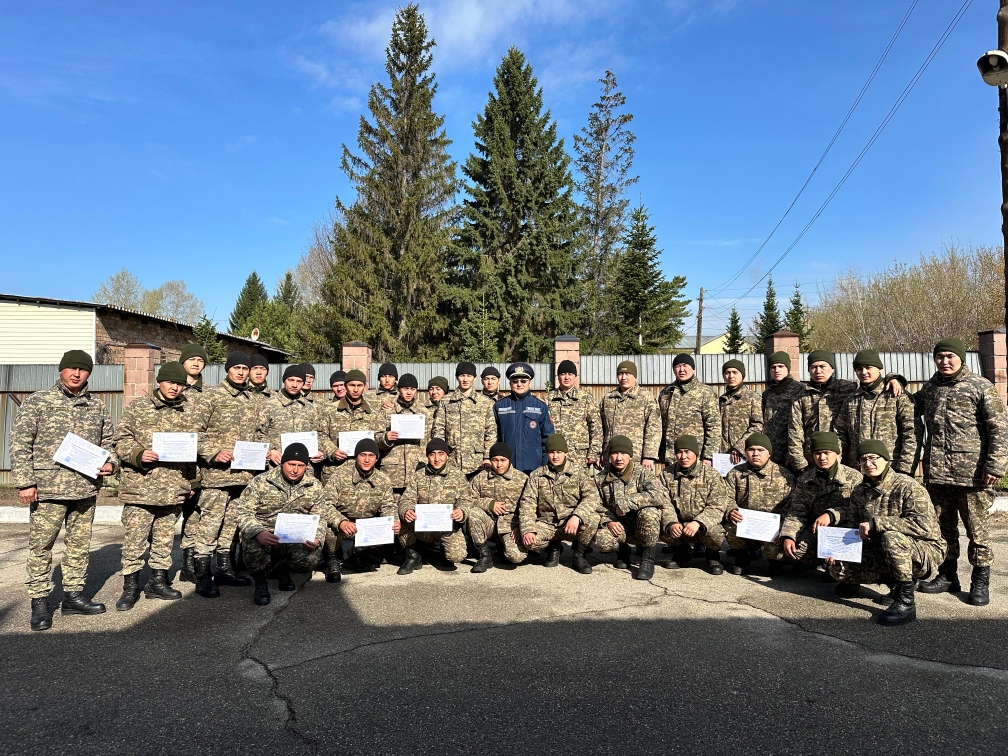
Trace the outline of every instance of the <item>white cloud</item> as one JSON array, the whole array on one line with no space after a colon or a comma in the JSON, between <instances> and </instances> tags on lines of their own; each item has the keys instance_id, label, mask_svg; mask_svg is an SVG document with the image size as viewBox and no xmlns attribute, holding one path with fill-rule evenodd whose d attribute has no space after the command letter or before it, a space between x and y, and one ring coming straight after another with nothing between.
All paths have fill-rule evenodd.
<instances>
[{"instance_id":1,"label":"white cloud","mask_svg":"<svg viewBox=\"0 0 1008 756\"><path fill-rule=\"evenodd\" d=\"M285 219L275 216L269 217L269 221L277 225L284 226L288 225L289 221Z\"/></svg>"}]
</instances>

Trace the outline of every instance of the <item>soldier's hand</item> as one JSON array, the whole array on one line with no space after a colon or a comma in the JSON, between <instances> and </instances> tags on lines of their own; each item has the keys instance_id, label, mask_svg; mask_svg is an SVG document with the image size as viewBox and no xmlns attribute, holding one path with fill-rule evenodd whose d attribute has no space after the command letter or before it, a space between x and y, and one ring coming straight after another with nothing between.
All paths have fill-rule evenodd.
<instances>
[{"instance_id":1,"label":"soldier's hand","mask_svg":"<svg viewBox=\"0 0 1008 756\"><path fill-rule=\"evenodd\" d=\"M790 538L785 538L783 541L783 550L786 556L792 559L797 559L796 550L796 545L794 541Z\"/></svg>"},{"instance_id":2,"label":"soldier's hand","mask_svg":"<svg viewBox=\"0 0 1008 756\"><path fill-rule=\"evenodd\" d=\"M863 522L859 524L859 534L862 540L869 540L871 531L871 522Z\"/></svg>"},{"instance_id":3,"label":"soldier's hand","mask_svg":"<svg viewBox=\"0 0 1008 756\"><path fill-rule=\"evenodd\" d=\"M385 434L385 440L393 442L399 440L399 433L396 431L387 431Z\"/></svg>"},{"instance_id":4,"label":"soldier's hand","mask_svg":"<svg viewBox=\"0 0 1008 756\"><path fill-rule=\"evenodd\" d=\"M672 539L677 539L681 538L683 534L684 528L682 524L677 522L670 526L670 532Z\"/></svg>"},{"instance_id":5,"label":"soldier's hand","mask_svg":"<svg viewBox=\"0 0 1008 756\"><path fill-rule=\"evenodd\" d=\"M903 387L900 381L894 378L888 382L888 388L892 393L895 398L901 395L903 391Z\"/></svg>"},{"instance_id":6,"label":"soldier's hand","mask_svg":"<svg viewBox=\"0 0 1008 756\"><path fill-rule=\"evenodd\" d=\"M730 511L728 516L730 521L735 523L739 523L743 521L744 518L739 509L734 509Z\"/></svg>"},{"instance_id":7,"label":"soldier's hand","mask_svg":"<svg viewBox=\"0 0 1008 756\"><path fill-rule=\"evenodd\" d=\"M278 450L272 450L268 452L267 456L271 464L275 465L279 464L282 458L282 453Z\"/></svg>"},{"instance_id":8,"label":"soldier's hand","mask_svg":"<svg viewBox=\"0 0 1008 756\"><path fill-rule=\"evenodd\" d=\"M256 540L263 546L271 547L279 544L279 538L271 532L267 530L263 530L255 536Z\"/></svg>"},{"instance_id":9,"label":"soldier's hand","mask_svg":"<svg viewBox=\"0 0 1008 756\"><path fill-rule=\"evenodd\" d=\"M490 463L489 459L484 459L481 464L481 469L485 470L490 469Z\"/></svg>"},{"instance_id":10,"label":"soldier's hand","mask_svg":"<svg viewBox=\"0 0 1008 756\"><path fill-rule=\"evenodd\" d=\"M37 488L34 486L19 490L19 501L23 504L30 504L37 501Z\"/></svg>"},{"instance_id":11,"label":"soldier's hand","mask_svg":"<svg viewBox=\"0 0 1008 756\"><path fill-rule=\"evenodd\" d=\"M531 548L535 543L536 539L536 535L533 533L527 533L522 538L522 542L526 548Z\"/></svg>"},{"instance_id":12,"label":"soldier's hand","mask_svg":"<svg viewBox=\"0 0 1008 756\"><path fill-rule=\"evenodd\" d=\"M346 535L351 536L355 535L357 531L356 527L354 523L348 520L343 520L338 526L341 531Z\"/></svg>"},{"instance_id":13,"label":"soldier's hand","mask_svg":"<svg viewBox=\"0 0 1008 756\"><path fill-rule=\"evenodd\" d=\"M493 511L494 515L499 516L504 515L507 510L507 505L503 502L499 501L495 501L493 505Z\"/></svg>"},{"instance_id":14,"label":"soldier's hand","mask_svg":"<svg viewBox=\"0 0 1008 756\"><path fill-rule=\"evenodd\" d=\"M141 456L141 461L145 463L152 463L158 461L159 455L155 452L151 450L144 450Z\"/></svg>"},{"instance_id":15,"label":"soldier's hand","mask_svg":"<svg viewBox=\"0 0 1008 756\"><path fill-rule=\"evenodd\" d=\"M575 535L577 532L581 524L580 518L573 514L567 521L564 527L564 533L568 535Z\"/></svg>"},{"instance_id":16,"label":"soldier's hand","mask_svg":"<svg viewBox=\"0 0 1008 756\"><path fill-rule=\"evenodd\" d=\"M829 514L824 513L815 520L812 525L812 532L816 534L818 527L826 527L830 525L831 521Z\"/></svg>"},{"instance_id":17,"label":"soldier's hand","mask_svg":"<svg viewBox=\"0 0 1008 756\"><path fill-rule=\"evenodd\" d=\"M332 457L334 461L342 461L347 459L348 455L344 450L340 449L336 449L333 453Z\"/></svg>"},{"instance_id":18,"label":"soldier's hand","mask_svg":"<svg viewBox=\"0 0 1008 756\"><path fill-rule=\"evenodd\" d=\"M394 535L399 535L401 528L401 524L398 520L394 520L392 528Z\"/></svg>"},{"instance_id":19,"label":"soldier's hand","mask_svg":"<svg viewBox=\"0 0 1008 756\"><path fill-rule=\"evenodd\" d=\"M403 518L406 522L411 523L415 522L417 518L415 510L411 509L404 512Z\"/></svg>"},{"instance_id":20,"label":"soldier's hand","mask_svg":"<svg viewBox=\"0 0 1008 756\"><path fill-rule=\"evenodd\" d=\"M455 507L452 511L450 517L453 521L459 523L463 522L465 516L464 512L461 508Z\"/></svg>"},{"instance_id":21,"label":"soldier's hand","mask_svg":"<svg viewBox=\"0 0 1008 756\"><path fill-rule=\"evenodd\" d=\"M321 452L316 455L311 457L310 456L310 461L314 464L322 463L325 459L325 454Z\"/></svg>"},{"instance_id":22,"label":"soldier's hand","mask_svg":"<svg viewBox=\"0 0 1008 756\"><path fill-rule=\"evenodd\" d=\"M610 522L606 524L608 529L612 534L618 538L623 535L624 529L621 523L617 522Z\"/></svg>"},{"instance_id":23,"label":"soldier's hand","mask_svg":"<svg viewBox=\"0 0 1008 756\"><path fill-rule=\"evenodd\" d=\"M699 532L700 526L699 522L692 521L683 526L683 535L692 538Z\"/></svg>"},{"instance_id":24,"label":"soldier's hand","mask_svg":"<svg viewBox=\"0 0 1008 756\"><path fill-rule=\"evenodd\" d=\"M594 459L586 459L586 466L589 467L594 467L598 468L599 466L598 460Z\"/></svg>"},{"instance_id":25,"label":"soldier's hand","mask_svg":"<svg viewBox=\"0 0 1008 756\"><path fill-rule=\"evenodd\" d=\"M833 566L836 562L836 561L834 557L828 557L824 559L824 564L828 566Z\"/></svg>"},{"instance_id":26,"label":"soldier's hand","mask_svg":"<svg viewBox=\"0 0 1008 756\"><path fill-rule=\"evenodd\" d=\"M313 550L319 547L319 540L314 540L310 541L305 541L303 545L306 549Z\"/></svg>"},{"instance_id":27,"label":"soldier's hand","mask_svg":"<svg viewBox=\"0 0 1008 756\"><path fill-rule=\"evenodd\" d=\"M215 456L214 461L224 464L230 463L234 459L232 451L228 450L222 450Z\"/></svg>"},{"instance_id":28,"label":"soldier's hand","mask_svg":"<svg viewBox=\"0 0 1008 756\"><path fill-rule=\"evenodd\" d=\"M100 477L110 476L113 472L113 466L111 462L107 462L98 470L97 475Z\"/></svg>"},{"instance_id":29,"label":"soldier's hand","mask_svg":"<svg viewBox=\"0 0 1008 756\"><path fill-rule=\"evenodd\" d=\"M703 459L703 464L707 465L708 467L712 467L712 460L707 459Z\"/></svg>"},{"instance_id":30,"label":"soldier's hand","mask_svg":"<svg viewBox=\"0 0 1008 756\"><path fill-rule=\"evenodd\" d=\"M737 465L743 461L743 455L738 451L733 449L730 453L732 463Z\"/></svg>"},{"instance_id":31,"label":"soldier's hand","mask_svg":"<svg viewBox=\"0 0 1008 756\"><path fill-rule=\"evenodd\" d=\"M991 487L997 484L1000 480L999 476L989 474L985 474L983 481L985 487Z\"/></svg>"},{"instance_id":32,"label":"soldier's hand","mask_svg":"<svg viewBox=\"0 0 1008 756\"><path fill-rule=\"evenodd\" d=\"M655 468L655 461L650 459L642 459L642 465L653 472Z\"/></svg>"}]
</instances>

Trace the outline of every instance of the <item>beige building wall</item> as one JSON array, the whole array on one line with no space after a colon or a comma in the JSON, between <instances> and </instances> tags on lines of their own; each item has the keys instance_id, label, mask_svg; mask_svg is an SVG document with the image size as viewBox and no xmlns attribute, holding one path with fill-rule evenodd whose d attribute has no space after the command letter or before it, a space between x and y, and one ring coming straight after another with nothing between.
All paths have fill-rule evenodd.
<instances>
[{"instance_id":1,"label":"beige building wall","mask_svg":"<svg viewBox=\"0 0 1008 756\"><path fill-rule=\"evenodd\" d=\"M64 353L71 349L81 349L95 357L95 310L44 304L13 302L0 302L0 364L58 364Z\"/></svg>"}]
</instances>

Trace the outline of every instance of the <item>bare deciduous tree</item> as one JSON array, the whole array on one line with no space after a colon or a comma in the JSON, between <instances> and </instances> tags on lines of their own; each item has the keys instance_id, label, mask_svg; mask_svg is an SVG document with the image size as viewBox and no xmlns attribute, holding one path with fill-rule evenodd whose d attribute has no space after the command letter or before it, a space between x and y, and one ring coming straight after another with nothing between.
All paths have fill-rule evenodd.
<instances>
[{"instance_id":1,"label":"bare deciduous tree","mask_svg":"<svg viewBox=\"0 0 1008 756\"><path fill-rule=\"evenodd\" d=\"M154 289L146 289L135 275L127 269L123 268L100 284L92 296L94 302L143 312L192 324L198 323L204 312L204 303L188 290L184 280L171 280Z\"/></svg>"}]
</instances>

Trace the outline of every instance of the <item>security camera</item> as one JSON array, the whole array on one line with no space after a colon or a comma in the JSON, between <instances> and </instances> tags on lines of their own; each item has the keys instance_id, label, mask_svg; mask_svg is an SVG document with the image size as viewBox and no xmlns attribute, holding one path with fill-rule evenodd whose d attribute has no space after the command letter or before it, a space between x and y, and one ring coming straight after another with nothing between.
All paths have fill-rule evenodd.
<instances>
[{"instance_id":1,"label":"security camera","mask_svg":"<svg viewBox=\"0 0 1008 756\"><path fill-rule=\"evenodd\" d=\"M977 61L977 66L986 84L993 86L1008 86L1008 54L1000 50L992 50L983 54Z\"/></svg>"}]
</instances>

